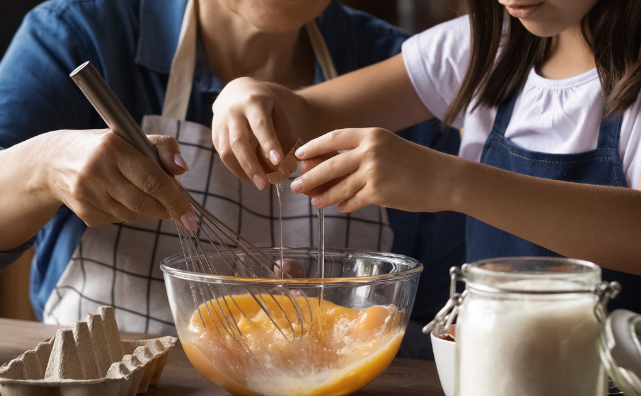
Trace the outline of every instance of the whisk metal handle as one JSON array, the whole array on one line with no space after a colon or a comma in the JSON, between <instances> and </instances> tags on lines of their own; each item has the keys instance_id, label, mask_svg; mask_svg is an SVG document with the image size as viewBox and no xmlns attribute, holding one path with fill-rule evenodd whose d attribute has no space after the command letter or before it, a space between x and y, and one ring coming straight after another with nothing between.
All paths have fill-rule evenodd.
<instances>
[{"instance_id":1,"label":"whisk metal handle","mask_svg":"<svg viewBox=\"0 0 641 396\"><path fill-rule=\"evenodd\" d=\"M126 140L141 152L152 160L157 166L166 171L154 147L135 121L92 64L88 60L73 71L70 76L81 90L111 130Z\"/></svg>"}]
</instances>

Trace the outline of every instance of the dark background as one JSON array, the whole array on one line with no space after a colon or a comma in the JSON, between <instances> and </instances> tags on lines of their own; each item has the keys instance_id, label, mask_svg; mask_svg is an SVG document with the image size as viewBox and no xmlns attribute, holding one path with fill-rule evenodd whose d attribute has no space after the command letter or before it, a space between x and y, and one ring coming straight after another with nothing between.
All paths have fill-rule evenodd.
<instances>
[{"instance_id":1,"label":"dark background","mask_svg":"<svg viewBox=\"0 0 641 396\"><path fill-rule=\"evenodd\" d=\"M27 12L38 4L42 2L42 0L0 0L0 56L3 56L15 32L18 28L24 16Z\"/></svg>"},{"instance_id":2,"label":"dark background","mask_svg":"<svg viewBox=\"0 0 641 396\"><path fill-rule=\"evenodd\" d=\"M460 0L342 0L343 3L352 7L363 10L414 33L422 31L432 26L455 17L459 8ZM41 0L0 0L0 57L4 54L15 32L18 28L25 14L31 9L43 1Z\"/></svg>"}]
</instances>

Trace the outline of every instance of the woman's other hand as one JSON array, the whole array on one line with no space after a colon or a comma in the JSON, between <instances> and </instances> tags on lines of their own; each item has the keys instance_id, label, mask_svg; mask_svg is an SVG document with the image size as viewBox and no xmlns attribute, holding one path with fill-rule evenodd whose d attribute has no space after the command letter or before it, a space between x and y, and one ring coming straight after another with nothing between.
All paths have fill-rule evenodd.
<instances>
[{"instance_id":1,"label":"woman's other hand","mask_svg":"<svg viewBox=\"0 0 641 396\"><path fill-rule=\"evenodd\" d=\"M297 150L296 155L300 160L308 160L321 156L330 157L294 181L291 187L293 192L313 195L312 204L320 209L337 203L340 212L350 212L367 205L373 204L410 211L432 211L449 210L452 193L452 189L455 185L453 168L459 158L437 152L407 141L388 131L380 128L364 128L337 130L311 141ZM346 151L336 156L336 151Z\"/></svg>"},{"instance_id":2,"label":"woman's other hand","mask_svg":"<svg viewBox=\"0 0 641 396\"><path fill-rule=\"evenodd\" d=\"M125 221L129 222L149 218L173 219L192 229L196 229L196 219L188 199L180 191L176 182L162 170L125 140L108 130L87 130L83 131L58 131L47 134L48 144L46 158L46 182L52 196L72 210L89 226ZM189 169L180 155L180 149L177 141L171 137L151 135L150 140L155 147L165 168L174 175L180 175Z\"/></svg>"}]
</instances>

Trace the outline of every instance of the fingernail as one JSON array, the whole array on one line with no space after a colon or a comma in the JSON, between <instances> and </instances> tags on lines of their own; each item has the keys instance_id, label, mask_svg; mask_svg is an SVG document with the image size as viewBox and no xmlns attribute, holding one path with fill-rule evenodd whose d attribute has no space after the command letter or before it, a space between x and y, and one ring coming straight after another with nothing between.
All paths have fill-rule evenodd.
<instances>
[{"instance_id":1,"label":"fingernail","mask_svg":"<svg viewBox=\"0 0 641 396\"><path fill-rule=\"evenodd\" d=\"M320 196L316 196L311 199L312 206L318 207L322 205L322 198Z\"/></svg>"},{"instance_id":2,"label":"fingernail","mask_svg":"<svg viewBox=\"0 0 641 396\"><path fill-rule=\"evenodd\" d=\"M259 174L257 174L252 177L253 182L259 190L263 190L266 186L266 184L265 179Z\"/></svg>"},{"instance_id":3,"label":"fingernail","mask_svg":"<svg viewBox=\"0 0 641 396\"><path fill-rule=\"evenodd\" d=\"M280 152L274 149L270 151L269 155L271 160L274 165L278 164L281 161L282 157L282 156Z\"/></svg>"},{"instance_id":4,"label":"fingernail","mask_svg":"<svg viewBox=\"0 0 641 396\"><path fill-rule=\"evenodd\" d=\"M176 153L173 157L174 162L180 167L186 171L190 170L189 169L188 166L185 161L180 154Z\"/></svg>"},{"instance_id":5,"label":"fingernail","mask_svg":"<svg viewBox=\"0 0 641 396\"><path fill-rule=\"evenodd\" d=\"M295 179L291 184L291 190L295 193L300 193L303 189L303 185L302 180L298 179Z\"/></svg>"},{"instance_id":6,"label":"fingernail","mask_svg":"<svg viewBox=\"0 0 641 396\"><path fill-rule=\"evenodd\" d=\"M295 151L295 156L301 158L304 156L305 152L305 146L302 146Z\"/></svg>"},{"instance_id":7,"label":"fingernail","mask_svg":"<svg viewBox=\"0 0 641 396\"><path fill-rule=\"evenodd\" d=\"M198 223L197 218L193 212L189 211L182 215L180 219L182 223L185 227L191 231L196 232L198 229Z\"/></svg>"}]
</instances>

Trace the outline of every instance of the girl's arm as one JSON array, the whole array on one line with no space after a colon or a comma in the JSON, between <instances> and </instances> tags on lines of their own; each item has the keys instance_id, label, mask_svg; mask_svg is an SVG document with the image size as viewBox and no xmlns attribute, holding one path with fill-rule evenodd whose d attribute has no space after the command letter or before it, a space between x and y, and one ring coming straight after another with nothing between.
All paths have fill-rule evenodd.
<instances>
[{"instance_id":1,"label":"girl's arm","mask_svg":"<svg viewBox=\"0 0 641 396\"><path fill-rule=\"evenodd\" d=\"M60 206L64 204L77 214L88 226L125 221L132 221L148 217L173 218L194 229L196 224L185 224L192 210L188 200L169 177L146 157L123 139L108 130L87 130L83 131L56 131L39 135L0 152L0 162L4 165L0 176L0 251L11 250L23 244L35 235L54 215ZM185 164L175 156L179 151L178 143L172 137L150 136L165 167L174 174L183 174L185 170L179 163Z\"/></svg>"},{"instance_id":2,"label":"girl's arm","mask_svg":"<svg viewBox=\"0 0 641 396\"><path fill-rule=\"evenodd\" d=\"M256 156L256 147L259 143L264 153L275 164L284 157L277 135L293 134L307 141L339 127L366 127L375 125L396 131L433 117L423 104L414 89L407 72L401 54L385 61L308 88L295 92L274 84L261 83L249 78L241 78L233 81L225 87L213 105L214 118L212 122L213 142L224 163L238 176L248 181L252 181L260 188L266 186L265 173Z\"/></svg>"},{"instance_id":3,"label":"girl's arm","mask_svg":"<svg viewBox=\"0 0 641 396\"><path fill-rule=\"evenodd\" d=\"M312 203L319 208L339 203L339 211L348 212L371 203L411 211L426 211L433 212L447 210L461 212L566 256L592 261L606 268L641 275L641 191L624 188L608 187L557 181L522 175L445 154L405 141L392 133L378 128L368 129L350 129L335 131L310 142L297 151L297 156L304 160L335 150L350 150L327 160L292 183L292 190L297 193L306 192L330 180L348 176L328 190L314 197Z\"/></svg>"}]
</instances>

